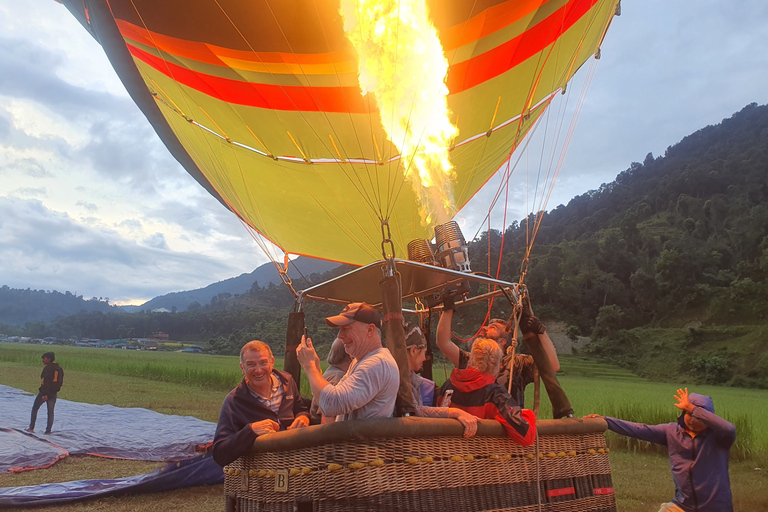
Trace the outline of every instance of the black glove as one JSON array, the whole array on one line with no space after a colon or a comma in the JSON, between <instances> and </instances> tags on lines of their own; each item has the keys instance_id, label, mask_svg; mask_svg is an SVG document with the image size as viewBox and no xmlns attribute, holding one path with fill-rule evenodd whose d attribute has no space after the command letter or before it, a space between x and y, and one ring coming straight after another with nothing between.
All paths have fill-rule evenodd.
<instances>
[{"instance_id":1,"label":"black glove","mask_svg":"<svg viewBox=\"0 0 768 512\"><path fill-rule=\"evenodd\" d=\"M455 311L455 307L453 295L448 294L444 297L442 301L443 305L443 311L447 311L450 310Z\"/></svg>"},{"instance_id":2,"label":"black glove","mask_svg":"<svg viewBox=\"0 0 768 512\"><path fill-rule=\"evenodd\" d=\"M545 328L538 318L534 316L523 316L520 320L519 326L522 333L525 334L531 333L536 334L544 334Z\"/></svg>"}]
</instances>

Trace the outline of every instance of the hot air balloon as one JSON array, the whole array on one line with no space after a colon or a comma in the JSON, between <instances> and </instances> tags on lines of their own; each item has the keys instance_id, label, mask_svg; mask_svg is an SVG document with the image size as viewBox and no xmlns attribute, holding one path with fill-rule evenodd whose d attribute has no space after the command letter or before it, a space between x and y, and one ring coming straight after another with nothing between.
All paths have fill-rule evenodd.
<instances>
[{"instance_id":1,"label":"hot air balloon","mask_svg":"<svg viewBox=\"0 0 768 512\"><path fill-rule=\"evenodd\" d=\"M60 0L101 44L132 97L175 158L207 190L251 228L285 252L364 266L356 279L376 283L383 275L376 262L407 255L411 241L432 239L432 229L449 221L507 161L580 67L598 52L620 0ZM467 440L471 455L451 455L451 442L433 448L437 455L419 453L425 430L400 419L397 425L327 425L313 437L296 431L275 434L275 441L257 440L264 457L239 460L227 469L227 509L268 506L313 510L319 503L352 511L416 504L411 484L427 471L430 477L419 483L430 509L458 504L440 501L443 469L425 470L418 464L466 464L464 475L482 479L489 508L509 508L519 489L523 508L541 504L541 488L548 502L564 501L572 509L615 510L603 435L604 425L592 422L565 432L579 432L579 447L553 454L545 488L531 481L541 462L530 451L500 445L498 439ZM420 263L399 267L409 278L386 281L397 272L393 264L384 271L383 298L388 342L403 372L402 298L417 299L451 285L463 293L461 273L468 270L453 232L435 262L426 248ZM332 281L311 292L338 301L348 300L363 288ZM303 317L289 324L286 366L303 327ZM499 461L512 459L528 473L499 472ZM460 495L475 503L478 484L469 482ZM515 286L479 276L473 279L501 285L500 293L515 292ZM338 451L373 460L335 460ZM296 470L305 460L322 465ZM454 434L456 425L443 426L442 434ZM366 444L359 439L395 437ZM263 472L273 479L265 484L257 479ZM385 489L372 489L370 481L382 482ZM560 457L572 457L579 462L560 463ZM409 439L390 435L393 427ZM564 434L559 425L550 432Z\"/></svg>"}]
</instances>

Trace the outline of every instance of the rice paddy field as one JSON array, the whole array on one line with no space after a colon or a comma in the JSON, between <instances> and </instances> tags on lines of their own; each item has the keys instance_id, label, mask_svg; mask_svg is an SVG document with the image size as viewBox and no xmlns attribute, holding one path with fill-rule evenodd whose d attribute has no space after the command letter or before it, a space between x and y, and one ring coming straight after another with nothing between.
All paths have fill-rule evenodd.
<instances>
[{"instance_id":1,"label":"rice paddy field","mask_svg":"<svg viewBox=\"0 0 768 512\"><path fill-rule=\"evenodd\" d=\"M58 346L53 347L0 343L0 383L35 393L39 385L40 355L47 350L56 351L56 359L65 369L65 384L59 396L68 400L125 407L143 407L167 414L191 415L215 423L224 396L241 378L237 357L169 352L150 352ZM731 479L736 511L768 510L768 406L768 391L698 385L688 382L653 383L619 368L571 356L561 356L560 381L572 402L577 416L594 413L649 423L673 422L678 414L673 396L678 387L713 396L717 413L736 424L738 435L737 446L732 450ZM671 499L674 491L666 455L653 447L608 433L617 503L620 511L657 511L660 503ZM198 511L223 509L223 491L221 485L178 490L168 493L104 499L48 508L44 510L109 510L115 512L141 510L173 510ZM92 478L113 478L149 472L163 464L72 456L47 469L18 474L0 474L0 488ZM541 390L540 418L552 417L546 392ZM440 384L451 369L437 362L434 369L435 380ZM532 407L533 387L529 385L526 406ZM305 381L301 392L309 395ZM282 360L276 360L276 368L282 368Z\"/></svg>"}]
</instances>

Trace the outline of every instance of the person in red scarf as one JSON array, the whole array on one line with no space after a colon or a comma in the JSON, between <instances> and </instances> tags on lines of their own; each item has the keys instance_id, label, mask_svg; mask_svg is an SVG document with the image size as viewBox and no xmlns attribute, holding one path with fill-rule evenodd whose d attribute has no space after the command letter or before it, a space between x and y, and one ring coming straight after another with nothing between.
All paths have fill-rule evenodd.
<instances>
[{"instance_id":1,"label":"person in red scarf","mask_svg":"<svg viewBox=\"0 0 768 512\"><path fill-rule=\"evenodd\" d=\"M450 378L442 387L441 392L443 399L441 406L459 408L482 419L495 419L503 425L510 438L520 445L529 446L533 444L536 436L535 417L532 411L523 408L495 381L503 355L501 349L496 341L486 338L477 338L473 343L468 365L465 369L453 369Z\"/></svg>"}]
</instances>

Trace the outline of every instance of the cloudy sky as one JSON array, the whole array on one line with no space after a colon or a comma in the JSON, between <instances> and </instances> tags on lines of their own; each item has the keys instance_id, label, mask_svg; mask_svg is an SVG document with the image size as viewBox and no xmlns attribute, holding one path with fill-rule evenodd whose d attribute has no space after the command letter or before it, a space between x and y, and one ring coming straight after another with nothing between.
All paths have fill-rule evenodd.
<instances>
[{"instance_id":1,"label":"cloudy sky","mask_svg":"<svg viewBox=\"0 0 768 512\"><path fill-rule=\"evenodd\" d=\"M240 222L197 184L169 154L123 88L99 46L63 7L52 0L0 0L0 286L77 292L86 297L109 297L112 303L141 303L159 294L196 288L249 271L268 260ZM593 74L548 209L611 180L634 161L642 161L648 152L662 156L665 149L693 131L718 122L752 102L768 103L768 4L762 0L684 2L680 0L624 0L621 17L614 19ZM460 215L468 238L479 226L499 181L494 179ZM535 196L518 188L512 191L508 221L525 215L525 198ZM572 109L588 74L586 65L559 109ZM501 228L501 204L491 216L494 227ZM535 174L537 165L526 158L529 171ZM565 131L574 117L565 114ZM520 165L514 177L526 171Z\"/></svg>"}]
</instances>

